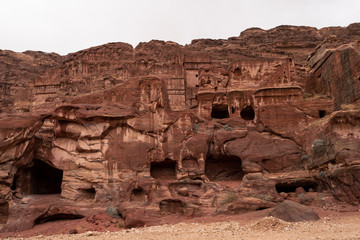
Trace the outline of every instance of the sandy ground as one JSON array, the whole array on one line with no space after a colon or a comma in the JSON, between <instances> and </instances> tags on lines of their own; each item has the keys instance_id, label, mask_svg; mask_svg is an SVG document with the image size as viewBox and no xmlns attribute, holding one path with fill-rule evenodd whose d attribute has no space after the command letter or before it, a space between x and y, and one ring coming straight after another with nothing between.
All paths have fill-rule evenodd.
<instances>
[{"instance_id":1,"label":"sandy ground","mask_svg":"<svg viewBox=\"0 0 360 240\"><path fill-rule=\"evenodd\" d=\"M160 240L179 239L184 240L191 239L202 240L219 239L223 240L234 239L282 239L360 239L360 211L349 211L345 209L326 210L320 209L315 209L321 218L318 222L306 222L290 223L271 217L266 217L269 210L258 211L256 212L230 216L218 216L207 218L189 219L181 223L140 228L124 229L114 232L105 230L105 232L89 231L77 234L68 234L47 236L41 235L34 236L26 239L77 239L81 240L90 239L122 239L130 240L134 239L149 240ZM52 222L36 226L33 230L26 232L12 234L7 236L13 236L3 239L25 239L23 236L36 234L44 229L51 230L51 228L67 229L65 225L69 223L74 227L77 220Z\"/></svg>"}]
</instances>

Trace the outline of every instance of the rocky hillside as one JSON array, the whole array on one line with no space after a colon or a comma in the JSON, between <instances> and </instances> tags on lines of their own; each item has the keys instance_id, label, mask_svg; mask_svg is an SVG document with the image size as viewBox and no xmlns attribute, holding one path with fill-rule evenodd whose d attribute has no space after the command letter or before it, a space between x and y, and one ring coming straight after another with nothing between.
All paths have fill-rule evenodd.
<instances>
[{"instance_id":1,"label":"rocky hillside","mask_svg":"<svg viewBox=\"0 0 360 240\"><path fill-rule=\"evenodd\" d=\"M123 218L125 227L159 224L163 217L192 217L219 214L235 214L272 207L287 199L311 206L327 206L343 202L358 205L360 200L360 151L360 100L360 23L354 23L345 28L333 27L319 29L308 27L281 26L268 30L252 28L226 40L198 39L185 47L173 42L151 41L134 47L124 43L111 43L62 56L53 53L0 51L0 224L5 224L2 231L22 231L51 220L84 218L108 209L115 217Z\"/></svg>"}]
</instances>

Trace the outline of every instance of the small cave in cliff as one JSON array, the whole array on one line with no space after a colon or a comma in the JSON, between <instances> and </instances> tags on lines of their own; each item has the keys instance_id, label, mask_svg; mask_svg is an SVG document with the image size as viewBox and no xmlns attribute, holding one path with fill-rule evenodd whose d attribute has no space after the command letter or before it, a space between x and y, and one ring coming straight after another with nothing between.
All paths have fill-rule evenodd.
<instances>
[{"instance_id":1,"label":"small cave in cliff","mask_svg":"<svg viewBox=\"0 0 360 240\"><path fill-rule=\"evenodd\" d=\"M30 168L20 168L14 176L12 184L10 188L13 191L22 193L27 194L31 194L31 190L30 173Z\"/></svg>"},{"instance_id":2,"label":"small cave in cliff","mask_svg":"<svg viewBox=\"0 0 360 240\"><path fill-rule=\"evenodd\" d=\"M213 181L227 181L242 180L242 179L245 174L242 168L242 162L240 158L236 156L232 155L228 156L223 155L223 156L216 157L212 156L208 156L205 163L205 173L208 178Z\"/></svg>"},{"instance_id":3,"label":"small cave in cliff","mask_svg":"<svg viewBox=\"0 0 360 240\"><path fill-rule=\"evenodd\" d=\"M152 162L150 168L150 173L153 178L160 179L167 179L172 180L176 179L176 162L170 159L165 159L164 161L160 162Z\"/></svg>"},{"instance_id":4,"label":"small cave in cliff","mask_svg":"<svg viewBox=\"0 0 360 240\"><path fill-rule=\"evenodd\" d=\"M63 171L55 168L44 162L36 159L33 161L33 165L30 169L30 194L61 194L61 187L63 175Z\"/></svg>"},{"instance_id":5,"label":"small cave in cliff","mask_svg":"<svg viewBox=\"0 0 360 240\"><path fill-rule=\"evenodd\" d=\"M18 185L16 185L18 180L18 176L16 175L14 175L13 182L10 188L12 190L16 190L17 186Z\"/></svg>"},{"instance_id":6,"label":"small cave in cliff","mask_svg":"<svg viewBox=\"0 0 360 240\"><path fill-rule=\"evenodd\" d=\"M313 191L317 191L318 189L318 185L316 182L312 181L297 181L293 182L285 182L276 184L275 187L277 192L280 193L282 192L287 193L295 192L297 188L302 187L306 192Z\"/></svg>"},{"instance_id":7,"label":"small cave in cliff","mask_svg":"<svg viewBox=\"0 0 360 240\"><path fill-rule=\"evenodd\" d=\"M0 224L6 224L7 220L8 220L9 212L9 206L8 202L5 202L0 204Z\"/></svg>"},{"instance_id":8,"label":"small cave in cliff","mask_svg":"<svg viewBox=\"0 0 360 240\"><path fill-rule=\"evenodd\" d=\"M229 118L229 116L228 105L223 105L215 104L211 106L213 107L212 108L211 117L214 118L218 119Z\"/></svg>"},{"instance_id":9,"label":"small cave in cliff","mask_svg":"<svg viewBox=\"0 0 360 240\"><path fill-rule=\"evenodd\" d=\"M176 199L165 199L167 200L162 200L159 204L160 211L161 215L169 215L176 214L183 215L185 212L185 207L186 207L185 203L180 200Z\"/></svg>"},{"instance_id":10,"label":"small cave in cliff","mask_svg":"<svg viewBox=\"0 0 360 240\"><path fill-rule=\"evenodd\" d=\"M43 223L56 221L65 220L72 220L81 219L85 217L83 216L78 214L62 213L57 213L55 214L50 214L52 215L45 214L38 217L35 221L35 225L43 224Z\"/></svg>"},{"instance_id":11,"label":"small cave in cliff","mask_svg":"<svg viewBox=\"0 0 360 240\"><path fill-rule=\"evenodd\" d=\"M34 159L31 164L22 168L18 169L15 175L11 186L11 190L22 193L27 194L60 194L63 175L63 171L52 166L51 166L43 161L42 160Z\"/></svg>"},{"instance_id":12,"label":"small cave in cliff","mask_svg":"<svg viewBox=\"0 0 360 240\"><path fill-rule=\"evenodd\" d=\"M91 187L92 188L83 188L78 190L78 191L80 195L78 199L81 200L94 200L96 195L96 191L95 188Z\"/></svg>"},{"instance_id":13,"label":"small cave in cliff","mask_svg":"<svg viewBox=\"0 0 360 240\"><path fill-rule=\"evenodd\" d=\"M138 187L140 188L136 188L132 190L130 198L130 201L139 201L144 202L146 199L146 195L144 190L142 189L144 188Z\"/></svg>"},{"instance_id":14,"label":"small cave in cliff","mask_svg":"<svg viewBox=\"0 0 360 240\"><path fill-rule=\"evenodd\" d=\"M253 120L255 118L255 114L254 109L250 106L246 106L248 107L243 108L240 113L241 117L245 120Z\"/></svg>"},{"instance_id":15,"label":"small cave in cliff","mask_svg":"<svg viewBox=\"0 0 360 240\"><path fill-rule=\"evenodd\" d=\"M242 73L242 70L240 68L236 68L233 73L234 77L237 78L241 77Z\"/></svg>"},{"instance_id":16,"label":"small cave in cliff","mask_svg":"<svg viewBox=\"0 0 360 240\"><path fill-rule=\"evenodd\" d=\"M320 110L318 111L319 115L319 118L321 118L325 117L326 113L326 111L324 110Z\"/></svg>"}]
</instances>

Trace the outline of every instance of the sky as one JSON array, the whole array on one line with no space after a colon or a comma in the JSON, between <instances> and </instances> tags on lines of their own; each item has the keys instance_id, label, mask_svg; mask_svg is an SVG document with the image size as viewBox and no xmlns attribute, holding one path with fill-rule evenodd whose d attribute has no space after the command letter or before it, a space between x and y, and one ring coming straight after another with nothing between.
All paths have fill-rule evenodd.
<instances>
[{"instance_id":1,"label":"sky","mask_svg":"<svg viewBox=\"0 0 360 240\"><path fill-rule=\"evenodd\" d=\"M191 43L192 39L202 38L225 39L234 36L239 36L240 32L251 27L259 27L263 29L269 29L281 25L301 25L320 28L328 26L345 26L355 22L360 22L360 0L200 0L43 0L0 0L0 48L20 52L32 50L58 53L62 55L110 42L127 42L135 47L140 42L145 42L155 39L176 42L183 45Z\"/></svg>"}]
</instances>

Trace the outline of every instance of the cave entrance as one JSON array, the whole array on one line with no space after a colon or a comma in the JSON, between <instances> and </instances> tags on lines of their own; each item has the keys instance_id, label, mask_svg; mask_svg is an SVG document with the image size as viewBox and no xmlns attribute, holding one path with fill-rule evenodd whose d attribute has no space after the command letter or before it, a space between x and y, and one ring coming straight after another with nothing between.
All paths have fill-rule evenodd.
<instances>
[{"instance_id":1,"label":"cave entrance","mask_svg":"<svg viewBox=\"0 0 360 240\"><path fill-rule=\"evenodd\" d=\"M130 197L130 201L139 201L144 202L146 200L146 196L145 191L141 188L140 187L138 188L133 189Z\"/></svg>"},{"instance_id":2,"label":"cave entrance","mask_svg":"<svg viewBox=\"0 0 360 240\"><path fill-rule=\"evenodd\" d=\"M89 187L91 188L84 188L78 189L79 194L79 198L77 199L82 200L94 200L96 195L96 191L94 187Z\"/></svg>"},{"instance_id":3,"label":"cave entrance","mask_svg":"<svg viewBox=\"0 0 360 240\"><path fill-rule=\"evenodd\" d=\"M61 194L61 187L63 175L63 171L55 168L44 162L36 159L33 161L33 165L30 169L30 194Z\"/></svg>"},{"instance_id":4,"label":"cave entrance","mask_svg":"<svg viewBox=\"0 0 360 240\"><path fill-rule=\"evenodd\" d=\"M240 158L236 156L232 155L228 156L222 155L224 156L216 157L210 156L206 159L205 166L205 173L207 177L211 180L216 181L227 181L242 180L242 179L245 174L242 168L242 162Z\"/></svg>"},{"instance_id":5,"label":"cave entrance","mask_svg":"<svg viewBox=\"0 0 360 240\"><path fill-rule=\"evenodd\" d=\"M222 104L213 104L212 107L211 117L214 118L218 119L229 118L229 116L228 105Z\"/></svg>"},{"instance_id":6,"label":"cave entrance","mask_svg":"<svg viewBox=\"0 0 360 240\"><path fill-rule=\"evenodd\" d=\"M165 159L164 161L160 162L152 162L150 168L150 173L153 178L162 179L169 179L171 180L176 179L176 162L170 159Z\"/></svg>"},{"instance_id":7,"label":"cave entrance","mask_svg":"<svg viewBox=\"0 0 360 240\"><path fill-rule=\"evenodd\" d=\"M18 180L18 177L15 173L12 184L10 188L12 190L16 190L17 185L16 184Z\"/></svg>"},{"instance_id":8,"label":"cave entrance","mask_svg":"<svg viewBox=\"0 0 360 240\"><path fill-rule=\"evenodd\" d=\"M233 73L234 77L237 78L241 77L242 73L242 70L240 68L236 68Z\"/></svg>"},{"instance_id":9,"label":"cave entrance","mask_svg":"<svg viewBox=\"0 0 360 240\"><path fill-rule=\"evenodd\" d=\"M240 113L241 117L245 120L253 120L255 117L255 113L253 108L254 107L248 106L244 108L243 108Z\"/></svg>"},{"instance_id":10,"label":"cave entrance","mask_svg":"<svg viewBox=\"0 0 360 240\"><path fill-rule=\"evenodd\" d=\"M85 217L83 215L67 213L57 213L55 214L49 215L45 214L38 217L35 221L35 225L39 225L48 222L58 221L65 220L70 220L81 219Z\"/></svg>"},{"instance_id":11,"label":"cave entrance","mask_svg":"<svg viewBox=\"0 0 360 240\"><path fill-rule=\"evenodd\" d=\"M318 189L318 185L316 182L312 181L298 181L294 182L285 182L276 184L275 187L277 192L280 193L282 192L287 193L295 192L297 188L301 187L307 192L309 192L311 188L313 191L317 191Z\"/></svg>"},{"instance_id":12,"label":"cave entrance","mask_svg":"<svg viewBox=\"0 0 360 240\"><path fill-rule=\"evenodd\" d=\"M0 225L2 224L6 224L7 220L8 220L9 210L9 206L8 202L5 202L0 204Z\"/></svg>"},{"instance_id":13,"label":"cave entrance","mask_svg":"<svg viewBox=\"0 0 360 240\"><path fill-rule=\"evenodd\" d=\"M321 118L325 117L326 113L326 111L324 110L320 110L318 111L319 115L319 118Z\"/></svg>"}]
</instances>

